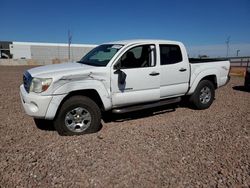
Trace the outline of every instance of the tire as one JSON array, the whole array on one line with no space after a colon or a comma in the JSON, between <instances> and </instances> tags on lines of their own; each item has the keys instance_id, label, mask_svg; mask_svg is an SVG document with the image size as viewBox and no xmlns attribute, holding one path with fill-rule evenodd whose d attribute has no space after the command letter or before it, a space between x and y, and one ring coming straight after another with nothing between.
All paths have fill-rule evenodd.
<instances>
[{"instance_id":1,"label":"tire","mask_svg":"<svg viewBox=\"0 0 250 188\"><path fill-rule=\"evenodd\" d=\"M40 119L34 118L34 122L35 122L37 128L42 130L46 130L50 131L55 130L53 125L53 121L52 120Z\"/></svg>"},{"instance_id":2,"label":"tire","mask_svg":"<svg viewBox=\"0 0 250 188\"><path fill-rule=\"evenodd\" d=\"M191 96L189 100L190 103L191 101L192 107L193 107L200 110L209 108L213 102L215 95L215 90L214 86L212 82L208 80L201 80L194 92Z\"/></svg>"},{"instance_id":3,"label":"tire","mask_svg":"<svg viewBox=\"0 0 250 188\"><path fill-rule=\"evenodd\" d=\"M81 135L84 134L97 132L100 128L101 122L101 114L100 110L98 106L94 101L87 97L83 96L73 96L65 101L62 105L54 121L54 126L58 133L63 136Z\"/></svg>"}]
</instances>

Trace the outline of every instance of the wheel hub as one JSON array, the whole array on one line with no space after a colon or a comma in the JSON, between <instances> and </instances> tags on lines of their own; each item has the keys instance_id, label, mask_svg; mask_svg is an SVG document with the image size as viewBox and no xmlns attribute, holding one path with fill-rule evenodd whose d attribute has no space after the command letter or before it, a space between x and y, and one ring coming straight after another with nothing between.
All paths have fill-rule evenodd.
<instances>
[{"instance_id":1,"label":"wheel hub","mask_svg":"<svg viewBox=\"0 0 250 188\"><path fill-rule=\"evenodd\" d=\"M73 132L82 132L84 131L90 126L92 118L91 119L91 115L87 109L81 107L77 107L67 113L65 117L65 124L68 129Z\"/></svg>"},{"instance_id":2,"label":"wheel hub","mask_svg":"<svg viewBox=\"0 0 250 188\"><path fill-rule=\"evenodd\" d=\"M201 103L203 104L207 104L211 99L211 91L209 87L206 86L202 88L200 93L200 97L199 98Z\"/></svg>"}]
</instances>

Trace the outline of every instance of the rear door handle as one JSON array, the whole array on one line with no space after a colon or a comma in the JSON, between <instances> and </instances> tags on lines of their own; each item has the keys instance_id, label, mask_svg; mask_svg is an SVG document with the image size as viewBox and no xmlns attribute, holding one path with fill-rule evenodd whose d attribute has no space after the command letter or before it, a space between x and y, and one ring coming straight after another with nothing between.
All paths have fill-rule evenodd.
<instances>
[{"instance_id":1,"label":"rear door handle","mask_svg":"<svg viewBox=\"0 0 250 188\"><path fill-rule=\"evenodd\" d=\"M186 68L182 68L178 70L181 72L183 72L187 70Z\"/></svg>"},{"instance_id":2,"label":"rear door handle","mask_svg":"<svg viewBox=\"0 0 250 188\"><path fill-rule=\"evenodd\" d=\"M160 74L161 73L156 72L152 72L148 75L152 76L156 76Z\"/></svg>"}]
</instances>

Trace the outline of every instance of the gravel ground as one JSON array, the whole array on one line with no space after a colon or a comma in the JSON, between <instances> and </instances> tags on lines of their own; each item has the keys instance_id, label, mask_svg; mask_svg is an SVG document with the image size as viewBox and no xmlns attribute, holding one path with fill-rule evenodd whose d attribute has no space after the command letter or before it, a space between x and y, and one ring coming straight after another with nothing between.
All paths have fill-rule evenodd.
<instances>
[{"instance_id":1,"label":"gravel ground","mask_svg":"<svg viewBox=\"0 0 250 188\"><path fill-rule=\"evenodd\" d=\"M0 144L0 187L34 187L38 186L43 187L143 187L250 187L250 93L242 91L243 78L233 77L228 85L216 91L216 99L209 109L201 111L192 110L185 107L179 107L175 109L167 108L155 109L150 113L140 112L112 118L110 122L103 123L102 129L97 133L87 135L71 137L61 137L47 126L42 130L36 127L32 118L24 114L19 97L19 86L22 81L22 72L28 67L8 67L0 66L0 73L0 120Z\"/></svg>"}]
</instances>

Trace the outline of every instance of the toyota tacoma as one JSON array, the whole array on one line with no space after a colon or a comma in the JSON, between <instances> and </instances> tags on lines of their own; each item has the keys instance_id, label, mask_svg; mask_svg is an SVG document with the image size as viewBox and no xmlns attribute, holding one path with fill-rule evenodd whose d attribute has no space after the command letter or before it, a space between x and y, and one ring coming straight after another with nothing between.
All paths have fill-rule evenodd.
<instances>
[{"instance_id":1,"label":"toyota tacoma","mask_svg":"<svg viewBox=\"0 0 250 188\"><path fill-rule=\"evenodd\" d=\"M230 62L228 60L206 59L189 59L185 46L181 42L162 40L131 40L106 43L98 46L85 55L80 61L68 63L50 65L33 68L24 72L23 79L23 83L20 87L20 93L22 104L26 113L34 118L36 123L43 122L44 120L52 121L56 130L61 135L77 135L94 132L98 130L101 124L102 112L108 111L114 113L125 113L173 103L178 103L184 97L197 109L205 109L209 108L215 97L215 90L224 85L229 81Z\"/></svg>"}]
</instances>

